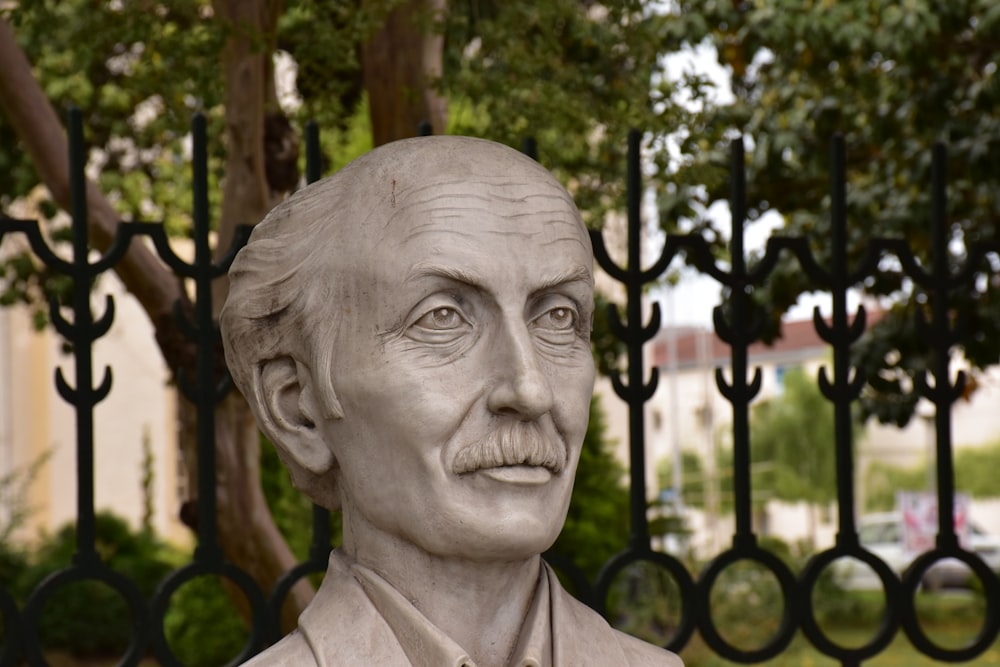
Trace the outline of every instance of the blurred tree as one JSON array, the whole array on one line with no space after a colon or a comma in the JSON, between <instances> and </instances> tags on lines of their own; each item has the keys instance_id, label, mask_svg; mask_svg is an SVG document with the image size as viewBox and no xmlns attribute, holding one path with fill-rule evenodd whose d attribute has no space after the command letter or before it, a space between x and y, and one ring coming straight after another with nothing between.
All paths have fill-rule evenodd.
<instances>
[{"instance_id":1,"label":"blurred tree","mask_svg":"<svg viewBox=\"0 0 1000 667\"><path fill-rule=\"evenodd\" d=\"M896 493L900 491L928 491L928 479L934 479L928 474L926 461L911 467L902 467L876 461L871 463L864 472L865 494L865 511L886 511L895 508ZM961 447L955 451L954 466L957 492L967 494L973 498L983 499L1000 497L1000 491L992 474L1000 465L1000 440L985 445Z\"/></svg>"},{"instance_id":2,"label":"blurred tree","mask_svg":"<svg viewBox=\"0 0 1000 667\"><path fill-rule=\"evenodd\" d=\"M731 78L732 101L709 105L682 133L678 194L663 198L663 221L669 227L681 216L728 197L726 149L729 138L742 132L748 145L748 206L751 221L771 209L783 215L785 233L807 236L819 261L829 262L828 146L834 132L844 133L847 149L849 262L857 262L873 235L905 238L922 261L930 261L930 155L933 142L943 139L950 151L948 209L951 262L954 267L966 257L962 242L997 241L1000 229L1000 77L1000 51L1000 7L992 0L909 0L905 2L762 0L679 0L674 10L689 41L711 43ZM913 321L916 311L926 308L927 295L905 278L898 266L886 265L877 277L867 279L862 287L870 295L889 298L893 305L857 347L857 362L869 379L862 403L865 414L903 425L911 417L916 398L909 393L914 375L929 367L929 346L916 335ZM1000 350L1000 285L994 269L982 265L980 279L951 293L954 307L965 318L962 351L975 369L996 363ZM778 318L813 286L792 260L782 263L757 296L767 305L772 321L767 337L778 335Z\"/></svg>"},{"instance_id":3,"label":"blurred tree","mask_svg":"<svg viewBox=\"0 0 1000 667\"><path fill-rule=\"evenodd\" d=\"M694 451L684 448L681 453L681 464L682 478L681 498L684 505L689 507L704 508L706 504L706 492L705 488L707 481L705 477L704 465L700 456ZM660 490L673 490L673 460L669 457L662 457L657 464L657 479Z\"/></svg>"},{"instance_id":4,"label":"blurred tree","mask_svg":"<svg viewBox=\"0 0 1000 667\"><path fill-rule=\"evenodd\" d=\"M751 458L757 470L754 480L754 489L764 492L765 496L792 502L804 501L810 504L810 537L815 545L815 511L817 506L830 503L836 499L835 429L833 407L820 391L816 382L807 377L803 369L791 369L784 374L782 394L758 403L753 408L751 418Z\"/></svg>"},{"instance_id":5,"label":"blurred tree","mask_svg":"<svg viewBox=\"0 0 1000 667\"><path fill-rule=\"evenodd\" d=\"M911 468L904 468L880 461L874 461L864 470L864 511L869 512L892 511L896 506L896 494L900 491L927 491L927 468L925 463Z\"/></svg>"}]
</instances>

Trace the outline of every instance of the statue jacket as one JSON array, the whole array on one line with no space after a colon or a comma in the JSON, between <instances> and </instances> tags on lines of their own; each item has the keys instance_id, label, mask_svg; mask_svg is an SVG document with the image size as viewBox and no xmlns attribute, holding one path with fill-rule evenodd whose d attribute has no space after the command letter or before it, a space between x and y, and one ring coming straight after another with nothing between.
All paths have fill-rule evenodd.
<instances>
[{"instance_id":1,"label":"statue jacket","mask_svg":"<svg viewBox=\"0 0 1000 667\"><path fill-rule=\"evenodd\" d=\"M465 651L437 628L401 594L378 574L334 551L324 580L314 599L300 617L297 630L245 664L254 667L329 667L361 665L433 667L475 667L475 663ZM510 663L511 667L594 667L659 666L683 667L676 655L611 628L602 617L566 592L549 566L543 562L535 595Z\"/></svg>"}]
</instances>

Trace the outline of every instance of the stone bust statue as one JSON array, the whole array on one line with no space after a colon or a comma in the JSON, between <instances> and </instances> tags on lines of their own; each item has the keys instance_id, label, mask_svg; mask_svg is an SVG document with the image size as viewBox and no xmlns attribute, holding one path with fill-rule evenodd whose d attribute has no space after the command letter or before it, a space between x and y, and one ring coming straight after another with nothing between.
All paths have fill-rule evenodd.
<instances>
[{"instance_id":1,"label":"stone bust statue","mask_svg":"<svg viewBox=\"0 0 1000 667\"><path fill-rule=\"evenodd\" d=\"M296 485L320 505L343 511L343 547L334 551L321 589L300 618L298 629L248 663L254 665L405 665L494 667L512 665L681 665L677 656L612 629L601 617L567 594L539 555L555 541L566 515L588 415L595 372L589 342L593 303L592 252L587 232L569 194L544 168L516 151L488 141L461 137L428 137L391 143L359 158L333 176L306 187L275 208L256 228L230 270L231 289L221 317L227 363L267 437L275 444Z\"/></svg>"}]
</instances>

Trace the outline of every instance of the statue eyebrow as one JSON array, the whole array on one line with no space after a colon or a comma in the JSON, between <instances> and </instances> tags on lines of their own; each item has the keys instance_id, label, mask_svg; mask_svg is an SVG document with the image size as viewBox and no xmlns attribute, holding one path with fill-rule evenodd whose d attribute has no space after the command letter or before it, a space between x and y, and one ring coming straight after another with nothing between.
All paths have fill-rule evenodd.
<instances>
[{"instance_id":1,"label":"statue eyebrow","mask_svg":"<svg viewBox=\"0 0 1000 667\"><path fill-rule=\"evenodd\" d=\"M409 275L408 280L427 277L443 278L472 287L481 291L485 291L485 287L477 276L461 268L428 263L416 265ZM536 294L563 285L574 283L584 283L592 286L594 282L592 272L583 266L577 266L567 271L562 272L544 280L531 293Z\"/></svg>"},{"instance_id":2,"label":"statue eyebrow","mask_svg":"<svg viewBox=\"0 0 1000 667\"><path fill-rule=\"evenodd\" d=\"M456 267L443 266L437 264L428 263L416 265L407 277L407 281L420 278L434 277L447 279L473 287L481 289L480 280L475 275L460 268Z\"/></svg>"},{"instance_id":3,"label":"statue eyebrow","mask_svg":"<svg viewBox=\"0 0 1000 667\"><path fill-rule=\"evenodd\" d=\"M592 272L585 267L578 266L570 270L559 274L545 281L533 292L538 293L563 285L581 282L591 286L594 284Z\"/></svg>"}]
</instances>

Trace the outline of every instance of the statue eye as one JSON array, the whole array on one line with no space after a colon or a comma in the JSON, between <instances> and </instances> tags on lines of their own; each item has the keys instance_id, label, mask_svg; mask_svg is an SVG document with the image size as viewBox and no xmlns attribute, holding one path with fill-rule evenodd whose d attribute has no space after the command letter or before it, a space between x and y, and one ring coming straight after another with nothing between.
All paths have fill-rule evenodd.
<instances>
[{"instance_id":1,"label":"statue eye","mask_svg":"<svg viewBox=\"0 0 1000 667\"><path fill-rule=\"evenodd\" d=\"M576 316L574 311L567 307L556 307L546 312L542 317L542 325L555 330L566 330L573 329L576 323Z\"/></svg>"},{"instance_id":2,"label":"statue eye","mask_svg":"<svg viewBox=\"0 0 1000 667\"><path fill-rule=\"evenodd\" d=\"M412 340L430 345L447 345L464 339L473 329L470 318L471 313L464 309L457 299L434 297L423 302L416 307L412 315L418 319L412 320L406 331L406 336Z\"/></svg>"},{"instance_id":3,"label":"statue eye","mask_svg":"<svg viewBox=\"0 0 1000 667\"><path fill-rule=\"evenodd\" d=\"M465 321L455 308L443 306L434 309L424 315L415 322L415 326L430 330L443 331L456 329L462 326Z\"/></svg>"},{"instance_id":4,"label":"statue eye","mask_svg":"<svg viewBox=\"0 0 1000 667\"><path fill-rule=\"evenodd\" d=\"M577 338L579 318L576 308L568 305L551 305L532 321L532 328L541 339L553 344L563 344L571 342Z\"/></svg>"}]
</instances>

